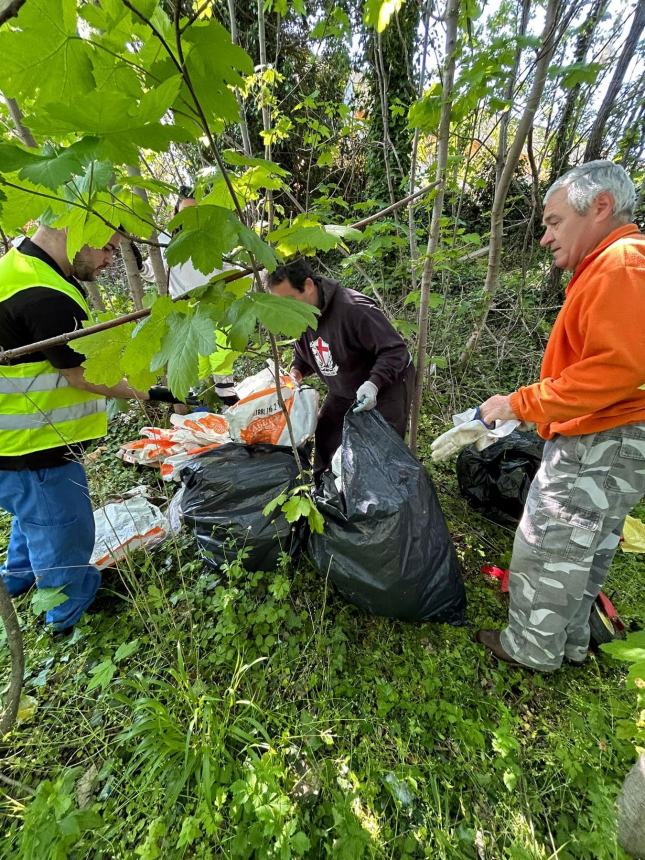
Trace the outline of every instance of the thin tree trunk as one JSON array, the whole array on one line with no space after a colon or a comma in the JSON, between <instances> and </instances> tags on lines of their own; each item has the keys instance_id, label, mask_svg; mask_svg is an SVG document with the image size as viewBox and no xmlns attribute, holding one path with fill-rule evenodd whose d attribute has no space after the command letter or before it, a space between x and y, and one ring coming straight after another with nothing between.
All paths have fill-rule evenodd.
<instances>
[{"instance_id":1,"label":"thin tree trunk","mask_svg":"<svg viewBox=\"0 0 645 860\"><path fill-rule=\"evenodd\" d=\"M456 45L460 0L449 0L446 15L446 35L441 113L438 137L438 145L436 171L436 179L439 184L434 198L429 236L421 283L421 291L418 322L417 374L411 415L410 434L410 445L412 452L416 453L419 418L424 387L428 330L429 293L432 281L434 264L434 255L439 245L440 233L440 222L443 206L445 187L445 177L448 158L452 97L456 60Z\"/></svg>"},{"instance_id":2,"label":"thin tree trunk","mask_svg":"<svg viewBox=\"0 0 645 860\"><path fill-rule=\"evenodd\" d=\"M85 288L90 298L92 307L98 311L104 311L107 309L100 292L97 282L83 282Z\"/></svg>"},{"instance_id":3,"label":"thin tree trunk","mask_svg":"<svg viewBox=\"0 0 645 860\"><path fill-rule=\"evenodd\" d=\"M377 33L374 43L375 65L377 74L379 93L379 98L383 128L383 140L382 140L384 164L390 202L392 204L396 201L396 197L390 165L389 158L389 151L393 146L390 139L389 130L387 91L388 83L383 60L382 39L380 33ZM399 220L395 214L395 221Z\"/></svg>"},{"instance_id":4,"label":"thin tree trunk","mask_svg":"<svg viewBox=\"0 0 645 860\"><path fill-rule=\"evenodd\" d=\"M505 161L507 149L507 136L512 110L512 104L522 50L521 42L516 49L513 63L506 90L505 97L509 104L508 108L502 116L500 123L499 138L496 165L496 177L495 182L496 188L500 183ZM530 12L531 0L522 0L518 37L524 37L527 29Z\"/></svg>"},{"instance_id":5,"label":"thin tree trunk","mask_svg":"<svg viewBox=\"0 0 645 860\"><path fill-rule=\"evenodd\" d=\"M638 98L636 106L628 121L623 138L624 140L629 133L630 135L618 162L629 172L633 167L635 169L640 161L641 156L645 147L645 138L640 130L645 126L645 100L641 94Z\"/></svg>"},{"instance_id":6,"label":"thin tree trunk","mask_svg":"<svg viewBox=\"0 0 645 860\"><path fill-rule=\"evenodd\" d=\"M147 247L156 285L159 295L168 295L169 276L164 263L160 248L156 245L152 244ZM144 188L136 186L133 190L144 202L149 203L147 192ZM128 165L126 169L128 173L131 177L136 177L141 175L138 167L133 165ZM158 242L158 233L154 230L150 237L152 242Z\"/></svg>"},{"instance_id":7,"label":"thin tree trunk","mask_svg":"<svg viewBox=\"0 0 645 860\"><path fill-rule=\"evenodd\" d=\"M411 287L414 292L417 287L416 265L418 260L418 247L416 231L416 223L414 206L411 202L408 208L408 221L410 256L410 265ZM429 33L429 24L432 5L431 0L426 0L426 7L424 17L424 33L422 47L421 64L418 93L420 98L423 94L425 79ZM409 189L411 195L415 190L418 150L420 131L417 127L414 133L411 155Z\"/></svg>"},{"instance_id":8,"label":"thin tree trunk","mask_svg":"<svg viewBox=\"0 0 645 860\"><path fill-rule=\"evenodd\" d=\"M292 449L298 470L302 474L303 470L292 426L291 419L282 395L280 380L280 361L279 352L275 336L272 332L267 330L273 361L277 398L281 410L284 416ZM263 72L267 66L266 43L263 0L258 0L257 7L259 53L261 68ZM272 229L273 217L273 199L271 190L267 190L266 202L267 206L267 229L269 233ZM268 106L263 103L262 108L263 130L268 133L271 129L271 116ZM268 139L265 143L265 158L271 161L271 145ZM262 291L263 287L258 274L256 272L256 287L258 291Z\"/></svg>"},{"instance_id":9,"label":"thin tree trunk","mask_svg":"<svg viewBox=\"0 0 645 860\"><path fill-rule=\"evenodd\" d=\"M556 135L551 165L549 186L563 173L569 168L568 160L572 146L573 119L580 96L582 84L576 84L567 91L564 107ZM608 0L595 0L577 38L573 59L575 64L584 63L595 33L596 28L608 5Z\"/></svg>"},{"instance_id":10,"label":"thin tree trunk","mask_svg":"<svg viewBox=\"0 0 645 860\"><path fill-rule=\"evenodd\" d=\"M600 159L605 126L620 90L626 73L638 45L639 39L645 25L645 1L637 0L632 26L625 42L613 76L591 129L584 155L584 162Z\"/></svg>"},{"instance_id":11,"label":"thin tree trunk","mask_svg":"<svg viewBox=\"0 0 645 860\"><path fill-rule=\"evenodd\" d=\"M16 131L20 139L25 146L32 148L36 148L37 144L30 131L23 123L23 115L15 99L3 96L3 99L8 109Z\"/></svg>"},{"instance_id":12,"label":"thin tree trunk","mask_svg":"<svg viewBox=\"0 0 645 860\"><path fill-rule=\"evenodd\" d=\"M244 152L248 157L252 157L252 149L243 100L238 90L236 90L236 97L238 105L240 119L239 123ZM228 0L229 19L231 40L235 46L239 44L237 25L236 19L235 0Z\"/></svg>"},{"instance_id":13,"label":"thin tree trunk","mask_svg":"<svg viewBox=\"0 0 645 860\"><path fill-rule=\"evenodd\" d=\"M138 310L143 310L143 299L144 291L143 282L140 274L135 256L129 241L125 240L120 246L128 282L135 309Z\"/></svg>"},{"instance_id":14,"label":"thin tree trunk","mask_svg":"<svg viewBox=\"0 0 645 860\"><path fill-rule=\"evenodd\" d=\"M9 685L4 701L4 708L0 720L0 738L7 734L13 726L18 712L23 682L25 662L23 642L20 626L12 600L7 590L4 580L0 576L0 616L5 628L8 646L11 657L11 671Z\"/></svg>"},{"instance_id":15,"label":"thin tree trunk","mask_svg":"<svg viewBox=\"0 0 645 860\"><path fill-rule=\"evenodd\" d=\"M260 66L262 74L267 69L268 64L267 61L265 27L264 12L264 5L263 0L257 0L258 34ZM273 228L273 195L271 190L267 189L266 195L267 217L267 232L271 232ZM268 105L263 101L261 110L263 125L263 130L267 135L271 129L271 113ZM272 149L270 139L266 138L264 150L266 160L270 161Z\"/></svg>"},{"instance_id":16,"label":"thin tree trunk","mask_svg":"<svg viewBox=\"0 0 645 860\"><path fill-rule=\"evenodd\" d=\"M541 206L539 184L539 170L536 162L533 144L533 128L531 125L527 137L527 154L531 171L531 210L524 236L522 251L522 283L525 287L528 267L527 260L527 254L533 235L535 222L537 218L541 218Z\"/></svg>"},{"instance_id":17,"label":"thin tree trunk","mask_svg":"<svg viewBox=\"0 0 645 860\"><path fill-rule=\"evenodd\" d=\"M485 326L492 302L499 286L499 276L501 264L502 238L504 223L504 208L513 175L516 168L543 91L549 64L557 42L557 24L562 8L562 0L549 0L540 49L533 73L533 81L524 111L518 125L515 137L507 155L499 183L497 183L491 212L490 249L485 287L485 299L484 310L459 359L459 365L464 365L475 347Z\"/></svg>"},{"instance_id":18,"label":"thin tree trunk","mask_svg":"<svg viewBox=\"0 0 645 860\"><path fill-rule=\"evenodd\" d=\"M568 90L564 107L556 135L550 171L549 186L569 168L569 158L573 145L573 130L575 126L574 119L580 100L582 84L577 84ZM574 63L584 63L594 35L597 24L607 8L608 0L595 0L588 17L579 33L574 54ZM559 293L562 275L562 270L552 264L543 292L544 300L555 296Z\"/></svg>"}]
</instances>

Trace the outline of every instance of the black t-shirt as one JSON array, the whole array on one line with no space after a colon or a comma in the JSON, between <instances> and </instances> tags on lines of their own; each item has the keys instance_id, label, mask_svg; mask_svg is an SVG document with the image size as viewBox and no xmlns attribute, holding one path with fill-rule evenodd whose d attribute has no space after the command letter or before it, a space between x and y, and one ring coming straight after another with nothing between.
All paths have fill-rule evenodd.
<instances>
[{"instance_id":1,"label":"black t-shirt","mask_svg":"<svg viewBox=\"0 0 645 860\"><path fill-rule=\"evenodd\" d=\"M87 316L78 303L59 291L44 286L25 289L0 304L0 347L4 350L12 349L62 334L81 327ZM56 447L19 456L0 456L0 470L41 469L62 465L72 459L76 459L82 451L82 445ZM13 359L11 365L47 360L57 369L70 369L81 365L85 358L65 344ZM39 259L47 264L85 297L85 292L79 282L71 276L66 276L54 260L41 248L26 237L18 248L19 252Z\"/></svg>"}]
</instances>

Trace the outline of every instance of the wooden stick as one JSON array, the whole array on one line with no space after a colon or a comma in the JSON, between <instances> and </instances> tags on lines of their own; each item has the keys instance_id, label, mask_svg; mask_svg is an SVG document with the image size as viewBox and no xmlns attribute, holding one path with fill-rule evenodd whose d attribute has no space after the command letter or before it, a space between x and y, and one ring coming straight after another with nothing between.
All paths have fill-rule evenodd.
<instances>
[{"instance_id":1,"label":"wooden stick","mask_svg":"<svg viewBox=\"0 0 645 860\"><path fill-rule=\"evenodd\" d=\"M0 364L6 364L10 361L21 356L53 347L63 345L71 341L96 333L114 328L124 324L145 318L151 314L151 308L145 308L86 328L79 329L17 348L0 352ZM230 282L252 274L250 268L228 273L221 281Z\"/></svg>"}]
</instances>

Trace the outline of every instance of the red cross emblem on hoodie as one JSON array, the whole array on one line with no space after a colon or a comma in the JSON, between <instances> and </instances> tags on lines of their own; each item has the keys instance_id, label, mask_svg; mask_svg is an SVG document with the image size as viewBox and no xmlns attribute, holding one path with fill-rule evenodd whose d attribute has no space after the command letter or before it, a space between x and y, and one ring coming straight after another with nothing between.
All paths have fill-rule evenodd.
<instances>
[{"instance_id":1,"label":"red cross emblem on hoodie","mask_svg":"<svg viewBox=\"0 0 645 860\"><path fill-rule=\"evenodd\" d=\"M330 345L320 336L314 340L310 341L310 346L314 358L321 374L329 376L335 376L338 372L338 367L333 358Z\"/></svg>"}]
</instances>

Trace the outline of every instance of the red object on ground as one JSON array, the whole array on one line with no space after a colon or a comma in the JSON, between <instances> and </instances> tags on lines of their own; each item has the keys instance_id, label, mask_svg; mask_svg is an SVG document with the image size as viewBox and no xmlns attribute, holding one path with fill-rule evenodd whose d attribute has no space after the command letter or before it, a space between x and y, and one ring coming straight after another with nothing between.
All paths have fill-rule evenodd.
<instances>
[{"instance_id":1,"label":"red object on ground","mask_svg":"<svg viewBox=\"0 0 645 860\"><path fill-rule=\"evenodd\" d=\"M601 591L597 596L596 601L601 611L611 623L615 631L619 634L625 631L625 626L619 616L615 607L607 595ZM510 570L487 564L481 567L480 571L486 578L500 581L500 592L507 593L509 589L509 582Z\"/></svg>"},{"instance_id":2,"label":"red object on ground","mask_svg":"<svg viewBox=\"0 0 645 860\"><path fill-rule=\"evenodd\" d=\"M507 593L509 589L509 581L510 571L507 569L503 569L493 565L483 565L481 568L481 573L489 579L495 579L500 581L500 589L502 593Z\"/></svg>"},{"instance_id":3,"label":"red object on ground","mask_svg":"<svg viewBox=\"0 0 645 860\"><path fill-rule=\"evenodd\" d=\"M600 606L602 610L617 631L622 632L625 630L625 626L619 616L615 608L610 600L605 593L601 591L598 595L597 602Z\"/></svg>"}]
</instances>

